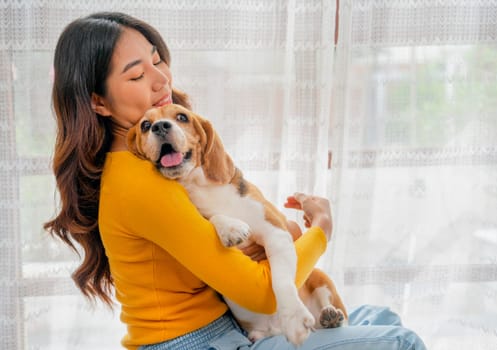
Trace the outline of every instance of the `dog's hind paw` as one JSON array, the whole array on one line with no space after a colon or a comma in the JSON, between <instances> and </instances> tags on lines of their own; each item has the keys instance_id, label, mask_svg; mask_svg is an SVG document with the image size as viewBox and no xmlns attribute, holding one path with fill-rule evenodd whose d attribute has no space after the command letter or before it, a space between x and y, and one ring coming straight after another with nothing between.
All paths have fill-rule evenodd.
<instances>
[{"instance_id":1,"label":"dog's hind paw","mask_svg":"<svg viewBox=\"0 0 497 350\"><path fill-rule=\"evenodd\" d=\"M331 305L324 307L321 311L319 322L322 327L325 328L335 328L341 326L345 319L343 312L339 309L336 308Z\"/></svg>"},{"instance_id":2,"label":"dog's hind paw","mask_svg":"<svg viewBox=\"0 0 497 350\"><path fill-rule=\"evenodd\" d=\"M224 246L229 247L235 246L240 244L247 240L250 234L250 227L248 224L241 220L223 215L215 215L210 218L210 222L215 226L217 233L221 241Z\"/></svg>"}]
</instances>

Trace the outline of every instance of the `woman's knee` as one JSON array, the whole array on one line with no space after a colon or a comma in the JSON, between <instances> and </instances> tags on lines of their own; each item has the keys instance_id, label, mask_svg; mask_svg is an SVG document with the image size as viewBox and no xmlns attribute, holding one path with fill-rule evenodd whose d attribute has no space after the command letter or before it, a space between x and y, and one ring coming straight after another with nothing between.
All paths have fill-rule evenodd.
<instances>
[{"instance_id":1,"label":"woman's knee","mask_svg":"<svg viewBox=\"0 0 497 350\"><path fill-rule=\"evenodd\" d=\"M313 332L300 348L302 350L326 349L341 350L359 350L363 349L372 350L426 350L424 343L418 335L412 331L401 326L349 326L332 329L321 329ZM276 336L274 337L264 338L246 349L252 350L290 350L295 348L282 336Z\"/></svg>"},{"instance_id":2,"label":"woman's knee","mask_svg":"<svg viewBox=\"0 0 497 350\"><path fill-rule=\"evenodd\" d=\"M402 324L399 315L394 312L387 307L376 306L370 305L363 305L349 312L349 324L356 326L374 325L397 326L401 326Z\"/></svg>"},{"instance_id":3,"label":"woman's knee","mask_svg":"<svg viewBox=\"0 0 497 350\"><path fill-rule=\"evenodd\" d=\"M413 331L409 329L403 328L402 327L404 335L403 333L401 337L403 341L403 346L405 346L401 349L412 350L426 350L426 347L424 343L420 337Z\"/></svg>"}]
</instances>

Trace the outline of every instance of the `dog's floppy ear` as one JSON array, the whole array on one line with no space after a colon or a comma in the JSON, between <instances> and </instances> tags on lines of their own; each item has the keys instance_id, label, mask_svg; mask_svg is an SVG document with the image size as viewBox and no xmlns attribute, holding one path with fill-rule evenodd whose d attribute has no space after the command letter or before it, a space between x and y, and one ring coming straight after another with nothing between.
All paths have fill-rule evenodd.
<instances>
[{"instance_id":1,"label":"dog's floppy ear","mask_svg":"<svg viewBox=\"0 0 497 350\"><path fill-rule=\"evenodd\" d=\"M197 115L194 119L195 120L194 125L200 138L199 142L201 149L201 163L205 176L212 181L223 184L229 183L235 174L235 168L232 159L226 152L220 138L209 121Z\"/></svg>"},{"instance_id":2,"label":"dog's floppy ear","mask_svg":"<svg viewBox=\"0 0 497 350\"><path fill-rule=\"evenodd\" d=\"M137 156L141 158L143 158L138 149L137 142L137 127L135 126L131 128L130 128L127 134L127 147L130 152Z\"/></svg>"}]
</instances>

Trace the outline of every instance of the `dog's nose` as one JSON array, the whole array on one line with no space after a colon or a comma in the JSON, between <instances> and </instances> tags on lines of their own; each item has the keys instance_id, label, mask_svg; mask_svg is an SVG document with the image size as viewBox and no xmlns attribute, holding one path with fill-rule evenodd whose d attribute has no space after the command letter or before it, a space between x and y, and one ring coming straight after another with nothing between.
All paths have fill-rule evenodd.
<instances>
[{"instance_id":1,"label":"dog's nose","mask_svg":"<svg viewBox=\"0 0 497 350\"><path fill-rule=\"evenodd\" d=\"M151 129L154 134L161 135L166 134L168 131L172 126L172 124L168 121L159 121L153 124Z\"/></svg>"}]
</instances>

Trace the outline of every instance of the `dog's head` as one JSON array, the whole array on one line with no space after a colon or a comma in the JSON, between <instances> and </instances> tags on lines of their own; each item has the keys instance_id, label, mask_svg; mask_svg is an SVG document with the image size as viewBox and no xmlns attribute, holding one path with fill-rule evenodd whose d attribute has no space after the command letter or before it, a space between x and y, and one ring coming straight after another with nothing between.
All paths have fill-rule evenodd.
<instances>
[{"instance_id":1,"label":"dog's head","mask_svg":"<svg viewBox=\"0 0 497 350\"><path fill-rule=\"evenodd\" d=\"M165 177L172 179L180 179L187 175L195 168L202 167L206 178L217 183L228 183L234 175L235 169L232 160L225 151L221 141L210 122L178 104L170 104L159 108L154 108L146 112L139 122L129 130L127 137L127 144L130 151L139 157L153 162Z\"/></svg>"}]
</instances>

